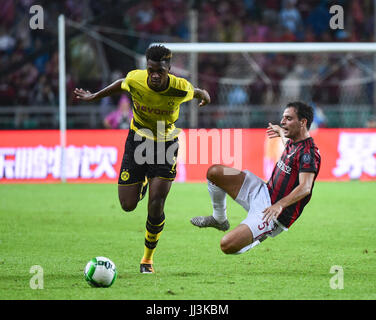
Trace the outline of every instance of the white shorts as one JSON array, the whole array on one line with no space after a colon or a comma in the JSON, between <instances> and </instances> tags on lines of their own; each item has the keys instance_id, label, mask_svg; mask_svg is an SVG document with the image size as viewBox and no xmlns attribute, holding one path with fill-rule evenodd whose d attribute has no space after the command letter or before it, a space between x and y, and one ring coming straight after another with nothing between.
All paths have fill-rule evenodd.
<instances>
[{"instance_id":1,"label":"white shorts","mask_svg":"<svg viewBox=\"0 0 376 320\"><path fill-rule=\"evenodd\" d=\"M270 195L266 184L263 180L247 170L243 170L246 176L242 186L236 199L235 199L248 213L247 217L240 223L247 225L252 232L255 245L267 237L274 237L283 231L289 230L275 220L268 223L263 221L263 210L271 205Z\"/></svg>"}]
</instances>

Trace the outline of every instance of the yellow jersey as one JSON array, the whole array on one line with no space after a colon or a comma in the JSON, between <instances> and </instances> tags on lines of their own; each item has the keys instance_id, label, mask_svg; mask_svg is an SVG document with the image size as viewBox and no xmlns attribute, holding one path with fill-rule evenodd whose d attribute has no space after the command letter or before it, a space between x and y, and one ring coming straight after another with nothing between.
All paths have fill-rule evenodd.
<instances>
[{"instance_id":1,"label":"yellow jersey","mask_svg":"<svg viewBox=\"0 0 376 320\"><path fill-rule=\"evenodd\" d=\"M147 81L148 75L147 70L133 70L128 73L121 85L122 89L128 91L131 95L133 102L133 118L130 127L140 135L147 138L162 141L170 140L178 136L180 129L175 128L175 123L178 119L181 104L192 99L194 95L194 88L191 83L185 79L169 74L169 85L166 90L157 92L149 88Z\"/></svg>"}]
</instances>

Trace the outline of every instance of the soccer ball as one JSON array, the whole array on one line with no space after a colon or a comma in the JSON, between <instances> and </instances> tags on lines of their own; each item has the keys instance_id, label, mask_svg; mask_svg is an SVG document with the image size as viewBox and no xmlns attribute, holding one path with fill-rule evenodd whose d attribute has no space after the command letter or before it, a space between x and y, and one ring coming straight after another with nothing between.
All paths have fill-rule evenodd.
<instances>
[{"instance_id":1,"label":"soccer ball","mask_svg":"<svg viewBox=\"0 0 376 320\"><path fill-rule=\"evenodd\" d=\"M84 270L85 279L91 286L96 287L110 287L114 282L117 276L117 271L114 263L108 258L99 256L92 259L88 262Z\"/></svg>"}]
</instances>

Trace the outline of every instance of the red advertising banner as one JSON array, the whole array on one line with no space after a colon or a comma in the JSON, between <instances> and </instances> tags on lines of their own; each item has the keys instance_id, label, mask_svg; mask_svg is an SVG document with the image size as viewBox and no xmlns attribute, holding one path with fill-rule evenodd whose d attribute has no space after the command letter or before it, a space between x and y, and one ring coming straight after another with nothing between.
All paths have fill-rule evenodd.
<instances>
[{"instance_id":1,"label":"red advertising banner","mask_svg":"<svg viewBox=\"0 0 376 320\"><path fill-rule=\"evenodd\" d=\"M182 131L179 137L179 151L176 182L206 182L206 171L210 165L220 163L243 170L247 169L264 179L268 179L283 149L280 139L268 139L265 129L187 129ZM61 150L58 130L39 130L9 131L0 131L0 183L32 183L59 182L61 174ZM321 170L317 180L323 181L346 181L351 179L366 180L376 180L376 129L318 129L310 133L319 149L322 157ZM66 164L67 182L107 182L116 183L119 172L128 130L67 130Z\"/></svg>"}]
</instances>

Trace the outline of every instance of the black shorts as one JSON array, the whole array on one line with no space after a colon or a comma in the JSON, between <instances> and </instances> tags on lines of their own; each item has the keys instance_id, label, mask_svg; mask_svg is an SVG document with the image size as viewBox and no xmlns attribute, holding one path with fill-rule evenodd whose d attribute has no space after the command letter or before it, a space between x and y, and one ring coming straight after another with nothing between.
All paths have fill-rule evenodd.
<instances>
[{"instance_id":1,"label":"black shorts","mask_svg":"<svg viewBox=\"0 0 376 320\"><path fill-rule=\"evenodd\" d=\"M157 142L140 136L135 131L130 129L127 139L125 143L125 148L118 180L118 184L127 185L139 183L144 181L146 176L149 179L156 177L173 181L176 176L176 163L178 152L178 137L171 141L161 142Z\"/></svg>"}]
</instances>

